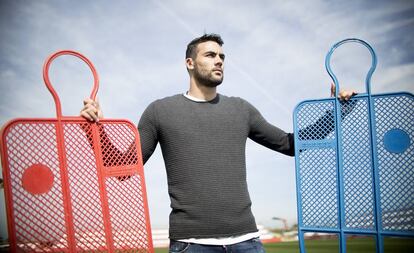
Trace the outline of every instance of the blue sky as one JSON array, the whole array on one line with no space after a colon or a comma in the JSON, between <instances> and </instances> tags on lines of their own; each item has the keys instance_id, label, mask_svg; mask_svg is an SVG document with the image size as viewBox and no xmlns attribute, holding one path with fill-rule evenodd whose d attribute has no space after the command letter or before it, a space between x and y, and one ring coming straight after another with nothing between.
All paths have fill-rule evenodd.
<instances>
[{"instance_id":1,"label":"blue sky","mask_svg":"<svg viewBox=\"0 0 414 253\"><path fill-rule=\"evenodd\" d=\"M410 1L192 1L42 1L2 1L0 3L0 125L15 117L55 117L54 103L42 80L42 66L46 57L56 50L69 49L81 52L93 62L99 74L101 86L98 95L106 118L125 118L137 123L146 106L155 99L184 92L188 89L188 77L184 63L185 46L195 37L205 33L218 33L223 37L226 56L224 82L218 89L221 94L242 97L257 107L268 121L288 132L293 130L292 113L295 105L306 99L329 97L330 79L324 68L324 59L329 48L337 41L351 37L365 39L375 49L378 57L378 66L372 80L372 93L402 91L414 92L414 2ZM294 159L280 155L248 140L247 151L248 183L257 223L269 226L280 226L270 218L275 216L287 218L291 225L296 222L296 204ZM61 98L64 115L78 115L83 98L89 95L92 79L87 66L71 56L56 59L51 68L50 77ZM365 93L364 82L371 59L368 51L359 44L347 44L336 51L332 59L332 66L339 79L341 87L352 88ZM152 226L156 228L168 227L169 202L164 164L159 147L145 167Z\"/></svg>"}]
</instances>

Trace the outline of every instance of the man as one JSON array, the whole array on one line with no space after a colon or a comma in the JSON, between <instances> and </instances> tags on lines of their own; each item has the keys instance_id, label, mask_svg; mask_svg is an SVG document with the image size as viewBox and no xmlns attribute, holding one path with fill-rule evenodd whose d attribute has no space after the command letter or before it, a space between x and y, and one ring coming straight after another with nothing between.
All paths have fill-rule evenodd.
<instances>
[{"instance_id":1,"label":"man","mask_svg":"<svg viewBox=\"0 0 414 253\"><path fill-rule=\"evenodd\" d=\"M169 192L172 210L170 217L170 252L264 252L254 218L251 211L251 204L246 181L245 147L247 138L278 152L292 156L294 152L293 134L287 133L268 123L254 107L241 98L225 96L217 93L217 86L222 83L225 57L222 47L223 41L219 35L206 34L188 43L185 62L190 78L190 86L188 92L161 99L150 104L142 115L138 127L141 139L142 153L144 163L149 159L159 142L161 147L167 172ZM97 121L103 115L97 102L87 99L80 115L91 121ZM342 91L340 97L347 100L355 93L351 91Z\"/></svg>"}]
</instances>

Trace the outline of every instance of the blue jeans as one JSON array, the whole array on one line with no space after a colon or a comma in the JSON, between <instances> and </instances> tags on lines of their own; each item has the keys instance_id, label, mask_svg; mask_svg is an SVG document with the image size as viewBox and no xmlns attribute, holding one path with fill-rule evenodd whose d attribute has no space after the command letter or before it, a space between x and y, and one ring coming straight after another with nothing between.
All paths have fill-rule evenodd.
<instances>
[{"instance_id":1,"label":"blue jeans","mask_svg":"<svg viewBox=\"0 0 414 253\"><path fill-rule=\"evenodd\" d=\"M249 240L242 242L230 245L205 245L189 243L181 242L173 240L170 240L170 244L169 251L171 253L266 253L261 242L259 238L254 238Z\"/></svg>"}]
</instances>

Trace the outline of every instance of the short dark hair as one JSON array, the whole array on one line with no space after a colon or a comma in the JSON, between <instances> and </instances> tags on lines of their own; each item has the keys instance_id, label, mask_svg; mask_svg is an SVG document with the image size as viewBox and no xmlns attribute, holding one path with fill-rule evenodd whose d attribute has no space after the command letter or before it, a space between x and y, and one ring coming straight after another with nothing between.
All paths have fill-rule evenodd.
<instances>
[{"instance_id":1,"label":"short dark hair","mask_svg":"<svg viewBox=\"0 0 414 253\"><path fill-rule=\"evenodd\" d=\"M194 39L187 45L186 54L186 59L189 58L193 58L194 55L195 57L196 52L196 48L198 44L209 41L213 41L222 46L224 43L220 35L216 34L205 34L200 37L198 37Z\"/></svg>"}]
</instances>

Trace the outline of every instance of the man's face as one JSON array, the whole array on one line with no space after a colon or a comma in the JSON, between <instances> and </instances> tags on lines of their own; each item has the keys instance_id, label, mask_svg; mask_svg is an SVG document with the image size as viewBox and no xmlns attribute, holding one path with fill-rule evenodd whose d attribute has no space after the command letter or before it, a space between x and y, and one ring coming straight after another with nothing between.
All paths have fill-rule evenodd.
<instances>
[{"instance_id":1,"label":"man's face","mask_svg":"<svg viewBox=\"0 0 414 253\"><path fill-rule=\"evenodd\" d=\"M195 79L201 84L205 86L211 87L215 87L221 84L223 80L224 71L224 65L223 67L224 59L224 55L222 47L214 41L209 41L198 44L196 50L196 56L192 59L193 67L193 74Z\"/></svg>"}]
</instances>

